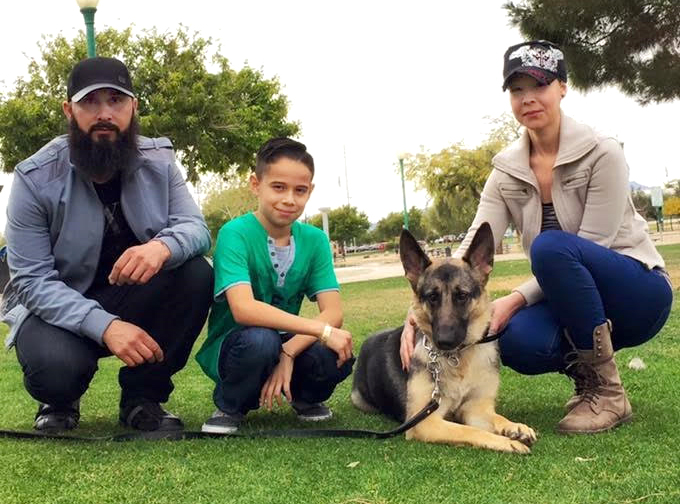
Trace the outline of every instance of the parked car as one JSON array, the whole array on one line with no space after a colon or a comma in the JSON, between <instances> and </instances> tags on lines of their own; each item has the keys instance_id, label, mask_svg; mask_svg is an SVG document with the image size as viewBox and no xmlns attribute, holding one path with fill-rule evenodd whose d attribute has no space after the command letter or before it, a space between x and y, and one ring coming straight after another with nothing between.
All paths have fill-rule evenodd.
<instances>
[{"instance_id":1,"label":"parked car","mask_svg":"<svg viewBox=\"0 0 680 504\"><path fill-rule=\"evenodd\" d=\"M455 236L451 234L447 234L449 235L444 235L434 240L437 244L447 243L451 243L455 240Z\"/></svg>"}]
</instances>

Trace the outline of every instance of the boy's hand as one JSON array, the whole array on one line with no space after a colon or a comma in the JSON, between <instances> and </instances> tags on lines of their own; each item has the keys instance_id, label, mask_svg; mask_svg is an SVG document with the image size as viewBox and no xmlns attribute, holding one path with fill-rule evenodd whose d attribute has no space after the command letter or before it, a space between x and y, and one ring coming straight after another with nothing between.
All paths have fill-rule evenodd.
<instances>
[{"instance_id":1,"label":"boy's hand","mask_svg":"<svg viewBox=\"0 0 680 504\"><path fill-rule=\"evenodd\" d=\"M282 407L282 391L289 403L292 403L292 396L290 390L290 384L294 365L294 361L290 356L281 351L279 362L274 369L272 373L262 387L259 402L260 406L265 406L270 412L273 406L274 398L278 403Z\"/></svg>"},{"instance_id":2,"label":"boy's hand","mask_svg":"<svg viewBox=\"0 0 680 504\"><path fill-rule=\"evenodd\" d=\"M341 367L343 363L352 357L352 334L345 330L333 327L330 336L326 342L326 345L338 354L337 367Z\"/></svg>"}]
</instances>

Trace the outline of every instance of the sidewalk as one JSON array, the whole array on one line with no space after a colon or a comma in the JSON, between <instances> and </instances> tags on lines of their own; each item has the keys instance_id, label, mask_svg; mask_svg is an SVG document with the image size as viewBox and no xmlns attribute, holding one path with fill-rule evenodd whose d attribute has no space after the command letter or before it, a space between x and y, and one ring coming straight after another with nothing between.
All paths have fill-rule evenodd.
<instances>
[{"instance_id":1,"label":"sidewalk","mask_svg":"<svg viewBox=\"0 0 680 504\"><path fill-rule=\"evenodd\" d=\"M373 258L367 258L365 262L361 262L347 266L335 267L335 273L340 284L344 283L385 278L404 276L403 268L397 254L391 254L390 257L380 256ZM655 246L680 243L680 230L674 229L663 233L653 232L649 234ZM495 255L495 262L511 260L522 260L526 258L523 252L512 252L508 253Z\"/></svg>"},{"instance_id":2,"label":"sidewalk","mask_svg":"<svg viewBox=\"0 0 680 504\"><path fill-rule=\"evenodd\" d=\"M404 276L404 270L402 265L396 257L394 262L367 262L360 265L339 267L335 268L336 276L340 284L361 281ZM494 261L518 260L525 259L524 253L514 253L500 254L495 256Z\"/></svg>"}]
</instances>

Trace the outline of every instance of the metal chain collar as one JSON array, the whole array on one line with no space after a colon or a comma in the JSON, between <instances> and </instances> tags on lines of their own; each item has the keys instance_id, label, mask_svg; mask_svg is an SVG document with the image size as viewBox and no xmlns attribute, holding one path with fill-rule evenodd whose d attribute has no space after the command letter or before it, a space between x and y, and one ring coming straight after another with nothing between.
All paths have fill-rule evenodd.
<instances>
[{"instance_id":1,"label":"metal chain collar","mask_svg":"<svg viewBox=\"0 0 680 504\"><path fill-rule=\"evenodd\" d=\"M428 351L428 356L427 369L431 374L434 382L434 386L431 397L438 405L441 399L440 380L440 374L442 370L442 365L440 361L440 357L446 358L451 366L455 368L460 364L459 355L459 348L453 351L443 352L435 349L427 337L424 334L422 339L424 348Z\"/></svg>"}]
</instances>

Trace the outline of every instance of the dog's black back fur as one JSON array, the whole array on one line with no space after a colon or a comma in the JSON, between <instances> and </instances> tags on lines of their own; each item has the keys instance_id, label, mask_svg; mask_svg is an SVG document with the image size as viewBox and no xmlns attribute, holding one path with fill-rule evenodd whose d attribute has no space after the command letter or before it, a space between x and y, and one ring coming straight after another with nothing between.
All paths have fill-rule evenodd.
<instances>
[{"instance_id":1,"label":"dog's black back fur","mask_svg":"<svg viewBox=\"0 0 680 504\"><path fill-rule=\"evenodd\" d=\"M358 390L366 401L377 408L383 413L400 422L405 420L406 389L407 373L402 369L399 351L401 334L404 326L397 328L390 329L377 333L366 339L362 346L355 369L353 387Z\"/></svg>"}]
</instances>

